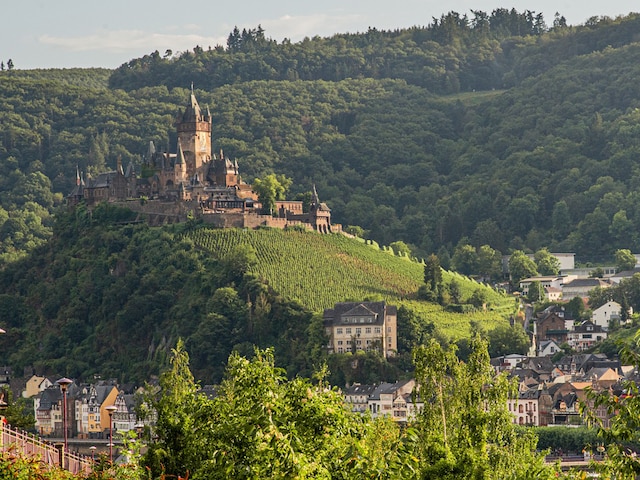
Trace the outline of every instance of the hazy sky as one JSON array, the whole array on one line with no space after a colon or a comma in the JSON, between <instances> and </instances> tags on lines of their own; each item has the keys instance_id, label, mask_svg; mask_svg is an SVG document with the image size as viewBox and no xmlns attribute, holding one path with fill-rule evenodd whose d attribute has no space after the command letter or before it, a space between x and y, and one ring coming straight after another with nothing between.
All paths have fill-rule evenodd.
<instances>
[{"instance_id":1,"label":"hazy sky","mask_svg":"<svg viewBox=\"0 0 640 480\"><path fill-rule=\"evenodd\" d=\"M370 26L380 29L391 29L425 25L446 12L470 13L470 9L490 12L496 8L515 8L520 12L527 10L543 14L547 24L551 24L557 11L571 24L580 24L592 16L617 16L640 10L636 0L512 0L508 3L489 0L451 0L444 2L429 0L285 0L206 1L130 0L26 0L3 0L0 8L0 60L12 59L16 68L116 67L129 60L157 50L163 53L167 50L184 51L198 45L205 48L219 44L225 45L228 34L236 25L240 28L254 28L261 23L267 36L281 42L285 37L295 42L307 36L329 36L335 33L366 31Z\"/></svg>"}]
</instances>

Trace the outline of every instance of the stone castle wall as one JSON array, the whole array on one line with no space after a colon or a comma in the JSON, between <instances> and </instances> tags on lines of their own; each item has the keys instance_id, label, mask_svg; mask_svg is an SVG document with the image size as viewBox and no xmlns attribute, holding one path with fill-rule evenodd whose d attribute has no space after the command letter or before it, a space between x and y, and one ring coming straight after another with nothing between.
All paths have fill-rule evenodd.
<instances>
[{"instance_id":1,"label":"stone castle wall","mask_svg":"<svg viewBox=\"0 0 640 480\"><path fill-rule=\"evenodd\" d=\"M293 226L300 225L311 231L312 226L301 221L246 212L232 212L216 213L203 211L198 201L172 201L131 199L131 200L112 202L116 205L130 209L146 216L148 222L152 225L158 225L185 222L191 216L202 219L203 223L211 225L217 228L249 228L254 229L262 226L282 229ZM341 232L341 225L335 224L331 226L331 232Z\"/></svg>"}]
</instances>

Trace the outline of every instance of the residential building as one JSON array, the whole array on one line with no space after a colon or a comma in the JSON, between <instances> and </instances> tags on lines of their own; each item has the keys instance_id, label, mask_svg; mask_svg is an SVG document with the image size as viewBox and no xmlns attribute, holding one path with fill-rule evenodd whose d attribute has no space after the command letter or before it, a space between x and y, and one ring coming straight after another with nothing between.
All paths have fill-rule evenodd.
<instances>
[{"instance_id":1,"label":"residential building","mask_svg":"<svg viewBox=\"0 0 640 480\"><path fill-rule=\"evenodd\" d=\"M562 288L556 287L544 287L544 291L546 299L551 302L556 302L561 300L562 298L563 293Z\"/></svg>"},{"instance_id":2,"label":"residential building","mask_svg":"<svg viewBox=\"0 0 640 480\"><path fill-rule=\"evenodd\" d=\"M529 291L529 286L534 282L538 282L544 290L551 287L560 288L562 284L562 277L558 276L538 276L536 277L531 277L521 280L519 284L520 290L524 295L528 295Z\"/></svg>"},{"instance_id":3,"label":"residential building","mask_svg":"<svg viewBox=\"0 0 640 480\"><path fill-rule=\"evenodd\" d=\"M583 322L579 325L574 326L573 330L570 330L567 335L568 344L575 350L579 352L586 350L598 342L605 340L607 337L607 333L600 325L596 325L591 321L590 320Z\"/></svg>"},{"instance_id":4,"label":"residential building","mask_svg":"<svg viewBox=\"0 0 640 480\"><path fill-rule=\"evenodd\" d=\"M543 357L553 356L553 355L562 350L558 343L552 339L550 340L544 340L539 343L538 348L538 356Z\"/></svg>"},{"instance_id":5,"label":"residential building","mask_svg":"<svg viewBox=\"0 0 640 480\"><path fill-rule=\"evenodd\" d=\"M610 288L611 284L609 281L598 278L578 278L562 285L563 294L562 295L565 300L569 300L575 297L585 298L588 297L590 291L596 288Z\"/></svg>"},{"instance_id":6,"label":"residential building","mask_svg":"<svg viewBox=\"0 0 640 480\"><path fill-rule=\"evenodd\" d=\"M380 416L389 416L396 421L405 422L416 413L415 407L412 403L411 398L415 385L415 380L409 380L393 383L382 383L373 390L368 399L368 408L374 418Z\"/></svg>"},{"instance_id":7,"label":"residential building","mask_svg":"<svg viewBox=\"0 0 640 480\"><path fill-rule=\"evenodd\" d=\"M555 340L559 345L567 340L568 332L572 329L574 321L562 306L552 306L539 313L534 326L534 332L538 341L549 340Z\"/></svg>"},{"instance_id":8,"label":"residential building","mask_svg":"<svg viewBox=\"0 0 640 480\"><path fill-rule=\"evenodd\" d=\"M621 318L622 308L620 304L614 301L608 301L608 302L593 310L591 319L594 324L600 326L603 330L607 330L613 321L619 322Z\"/></svg>"},{"instance_id":9,"label":"residential building","mask_svg":"<svg viewBox=\"0 0 640 480\"><path fill-rule=\"evenodd\" d=\"M328 353L342 353L362 351L378 351L386 357L396 356L397 348L397 307L383 302L345 302L335 304L333 309L324 310L323 322L326 334L329 338Z\"/></svg>"},{"instance_id":10,"label":"residential building","mask_svg":"<svg viewBox=\"0 0 640 480\"><path fill-rule=\"evenodd\" d=\"M369 397L375 389L375 385L364 385L357 383L345 388L343 394L346 403L351 406L351 411L361 413L367 412L368 408Z\"/></svg>"},{"instance_id":11,"label":"residential building","mask_svg":"<svg viewBox=\"0 0 640 480\"><path fill-rule=\"evenodd\" d=\"M25 389L23 390L22 395L23 398L29 398L34 397L40 393L54 384L51 380L47 378L42 376L38 376L34 374L26 382Z\"/></svg>"},{"instance_id":12,"label":"residential building","mask_svg":"<svg viewBox=\"0 0 640 480\"><path fill-rule=\"evenodd\" d=\"M541 426L540 413L540 397L544 394L542 390L536 388L519 392L518 397L513 399L508 399L508 407L509 411L513 416L513 423L521 425L537 426Z\"/></svg>"}]
</instances>

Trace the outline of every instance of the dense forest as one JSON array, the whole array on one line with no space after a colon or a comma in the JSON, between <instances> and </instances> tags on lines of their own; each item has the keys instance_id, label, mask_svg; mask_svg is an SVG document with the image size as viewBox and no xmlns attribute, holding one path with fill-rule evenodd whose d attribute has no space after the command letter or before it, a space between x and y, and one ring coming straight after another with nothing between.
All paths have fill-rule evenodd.
<instances>
[{"instance_id":1,"label":"dense forest","mask_svg":"<svg viewBox=\"0 0 640 480\"><path fill-rule=\"evenodd\" d=\"M272 171L294 179L290 195L307 192L315 182L322 199L331 206L335 222L361 225L371 238L383 244L402 239L421 257L437 251L444 263L458 244L487 245L505 254L515 249L534 251L545 245L552 250L575 251L580 261L609 261L618 247L640 251L637 156L638 105L640 98L637 82L640 48L635 41L640 17L595 18L580 26L570 26L558 15L549 26L539 14L500 9L489 14L475 10L471 16L450 12L424 27L310 38L298 43L271 41L261 28L231 32L227 46L150 55L127 62L113 72L105 70L22 70L0 71L0 169L1 263L13 261L44 242L51 234L53 212L73 186L77 166L91 174L113 168L118 156L139 166L150 139L160 148L175 149L172 119L187 97L187 89L193 81L200 102L212 108L214 147L237 159L246 182Z\"/></svg>"}]
</instances>

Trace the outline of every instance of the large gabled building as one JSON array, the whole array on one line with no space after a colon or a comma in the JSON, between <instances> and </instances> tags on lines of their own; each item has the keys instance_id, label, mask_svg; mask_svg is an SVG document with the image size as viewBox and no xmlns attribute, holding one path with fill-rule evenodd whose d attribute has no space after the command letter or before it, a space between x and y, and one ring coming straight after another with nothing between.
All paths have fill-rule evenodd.
<instances>
[{"instance_id":1,"label":"large gabled building","mask_svg":"<svg viewBox=\"0 0 640 480\"><path fill-rule=\"evenodd\" d=\"M397 307L383 302L344 302L335 304L334 309L325 309L323 318L325 331L329 339L328 348L329 353L344 353L361 351L378 351L386 357L394 356L397 351Z\"/></svg>"}]
</instances>

